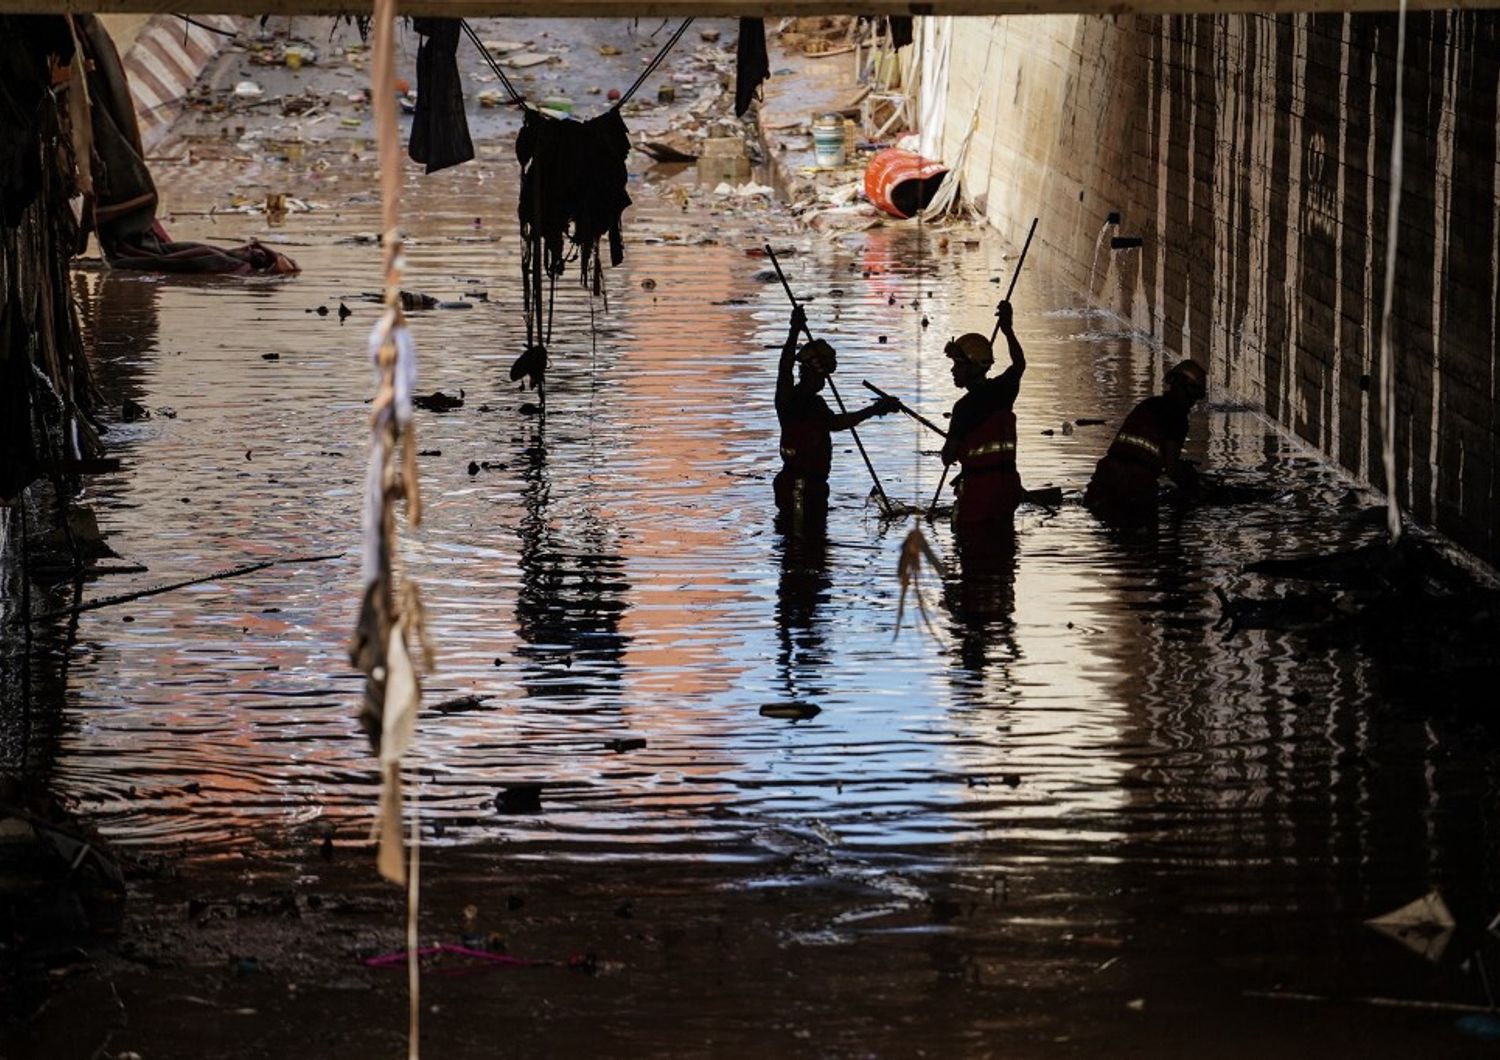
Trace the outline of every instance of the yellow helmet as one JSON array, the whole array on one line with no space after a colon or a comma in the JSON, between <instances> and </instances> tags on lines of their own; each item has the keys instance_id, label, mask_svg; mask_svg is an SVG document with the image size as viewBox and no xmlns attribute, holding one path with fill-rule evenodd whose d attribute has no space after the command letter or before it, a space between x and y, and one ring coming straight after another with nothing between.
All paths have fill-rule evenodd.
<instances>
[{"instance_id":1,"label":"yellow helmet","mask_svg":"<svg viewBox=\"0 0 1500 1060\"><path fill-rule=\"evenodd\" d=\"M1179 362L1167 371L1163 381L1169 388L1179 382L1189 389L1196 391L1200 397L1206 394L1207 380L1206 370L1194 360L1188 359Z\"/></svg>"},{"instance_id":2,"label":"yellow helmet","mask_svg":"<svg viewBox=\"0 0 1500 1060\"><path fill-rule=\"evenodd\" d=\"M831 375L837 368L837 357L835 349L823 339L813 339L803 345L796 356L798 361L815 369L825 375Z\"/></svg>"},{"instance_id":3,"label":"yellow helmet","mask_svg":"<svg viewBox=\"0 0 1500 1060\"><path fill-rule=\"evenodd\" d=\"M951 358L962 357L977 367L987 368L994 363L993 349L990 340L981 334L975 333L967 333L949 342L945 348L945 354Z\"/></svg>"}]
</instances>

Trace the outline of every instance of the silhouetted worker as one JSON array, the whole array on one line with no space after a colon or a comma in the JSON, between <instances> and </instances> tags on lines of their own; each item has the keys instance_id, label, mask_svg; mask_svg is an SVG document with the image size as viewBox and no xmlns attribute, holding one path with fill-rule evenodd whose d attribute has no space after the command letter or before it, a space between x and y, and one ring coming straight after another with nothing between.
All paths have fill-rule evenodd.
<instances>
[{"instance_id":1,"label":"silhouetted worker","mask_svg":"<svg viewBox=\"0 0 1500 1060\"><path fill-rule=\"evenodd\" d=\"M836 350L824 340L812 340L798 348L798 337L805 327L805 313L799 305L792 312L789 334L781 354L777 383L775 405L781 430L780 451L784 465L773 481L777 508L797 524L818 521L825 517L829 492L827 483L832 453L831 432L850 429L872 416L889 414L899 409L899 401L885 397L856 412L835 414L819 394L829 376L837 367ZM794 359L800 367L800 376L794 384L792 367Z\"/></svg>"},{"instance_id":2,"label":"silhouetted worker","mask_svg":"<svg viewBox=\"0 0 1500 1060\"><path fill-rule=\"evenodd\" d=\"M1166 372L1164 393L1141 401L1128 415L1105 456L1098 463L1085 495L1085 503L1101 519L1121 525L1136 525L1152 519L1156 510L1158 478L1164 473L1182 490L1191 492L1198 482L1193 465L1179 457L1188 432L1188 415L1192 407L1206 395L1206 370L1193 360L1183 360Z\"/></svg>"},{"instance_id":3,"label":"silhouetted worker","mask_svg":"<svg viewBox=\"0 0 1500 1060\"><path fill-rule=\"evenodd\" d=\"M997 308L998 324L1008 343L1010 366L996 378L987 377L995 358L990 340L978 333L965 334L947 344L945 354L951 359L953 383L967 391L954 405L947 440L941 453L945 466L959 461L962 471L954 483L956 498L952 523L960 538L1010 523L1024 491L1016 468L1016 420L1013 409L1025 367L1025 354L1012 328L1013 313L1010 302L1002 301Z\"/></svg>"}]
</instances>

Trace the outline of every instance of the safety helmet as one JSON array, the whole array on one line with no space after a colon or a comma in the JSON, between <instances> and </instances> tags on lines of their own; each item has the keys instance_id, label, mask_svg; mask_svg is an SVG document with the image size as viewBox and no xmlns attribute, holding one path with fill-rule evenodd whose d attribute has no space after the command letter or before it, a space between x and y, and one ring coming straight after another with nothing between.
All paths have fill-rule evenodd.
<instances>
[{"instance_id":1,"label":"safety helmet","mask_svg":"<svg viewBox=\"0 0 1500 1060\"><path fill-rule=\"evenodd\" d=\"M815 369L823 375L831 375L837 368L837 357L835 349L823 339L813 339L803 345L796 356L799 362Z\"/></svg>"},{"instance_id":2,"label":"safety helmet","mask_svg":"<svg viewBox=\"0 0 1500 1060\"><path fill-rule=\"evenodd\" d=\"M1201 397L1206 394L1207 378L1206 370L1195 361L1188 359L1179 362L1166 372L1164 381L1168 388L1180 383Z\"/></svg>"},{"instance_id":3,"label":"safety helmet","mask_svg":"<svg viewBox=\"0 0 1500 1060\"><path fill-rule=\"evenodd\" d=\"M945 353L948 357L956 359L962 357L977 367L988 368L995 362L991 341L980 333L967 333L949 342L945 348Z\"/></svg>"}]
</instances>

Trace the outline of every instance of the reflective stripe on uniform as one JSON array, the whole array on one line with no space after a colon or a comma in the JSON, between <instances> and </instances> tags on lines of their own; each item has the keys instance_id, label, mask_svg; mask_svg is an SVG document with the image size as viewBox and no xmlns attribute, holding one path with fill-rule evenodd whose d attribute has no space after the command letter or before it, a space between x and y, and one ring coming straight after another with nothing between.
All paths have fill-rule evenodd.
<instances>
[{"instance_id":1,"label":"reflective stripe on uniform","mask_svg":"<svg viewBox=\"0 0 1500 1060\"><path fill-rule=\"evenodd\" d=\"M1121 431L1114 440L1118 444L1131 445L1143 450L1155 458L1160 458L1162 454L1159 445L1149 439L1139 435Z\"/></svg>"},{"instance_id":2,"label":"reflective stripe on uniform","mask_svg":"<svg viewBox=\"0 0 1500 1060\"><path fill-rule=\"evenodd\" d=\"M1013 455L1016 451L1016 443L1012 441L993 441L968 450L966 457L971 458L994 454L1008 454Z\"/></svg>"}]
</instances>

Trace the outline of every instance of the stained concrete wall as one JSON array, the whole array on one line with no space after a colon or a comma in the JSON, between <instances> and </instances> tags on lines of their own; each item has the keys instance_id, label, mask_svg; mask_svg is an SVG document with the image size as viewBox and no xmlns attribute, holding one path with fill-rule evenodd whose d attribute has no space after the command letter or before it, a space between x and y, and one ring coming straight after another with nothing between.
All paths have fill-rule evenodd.
<instances>
[{"instance_id":1,"label":"stained concrete wall","mask_svg":"<svg viewBox=\"0 0 1500 1060\"><path fill-rule=\"evenodd\" d=\"M1254 403L1359 477L1383 489L1379 425L1379 350L1396 70L1397 16L1335 15L1052 17L956 20L947 84L942 154L956 160L966 133L971 138L962 171L971 194L980 195L993 223L1019 241L1034 214L1043 218L1037 237L1057 271L1123 313L1167 347L1205 362L1217 387ZM1397 354L1397 490L1402 507L1489 562L1500 563L1496 322L1500 315L1496 128L1500 89L1500 15L1455 11L1409 16L1406 47L1404 165L1392 334ZM1101 226L1112 209L1124 215L1118 234L1143 237L1142 250L1096 253Z\"/></svg>"}]
</instances>

